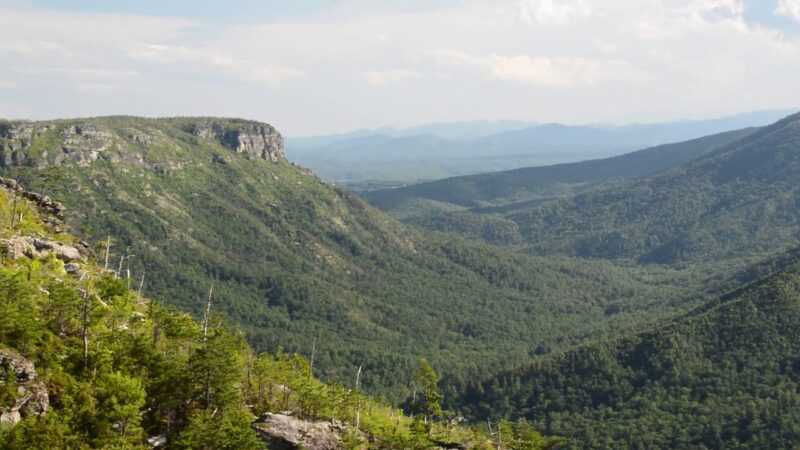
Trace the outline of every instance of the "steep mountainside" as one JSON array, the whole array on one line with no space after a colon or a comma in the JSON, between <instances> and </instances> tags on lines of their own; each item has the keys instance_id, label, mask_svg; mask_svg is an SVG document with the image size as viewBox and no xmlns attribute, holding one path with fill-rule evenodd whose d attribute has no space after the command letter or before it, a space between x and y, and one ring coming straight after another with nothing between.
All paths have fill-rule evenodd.
<instances>
[{"instance_id":1,"label":"steep mountainside","mask_svg":"<svg viewBox=\"0 0 800 450\"><path fill-rule=\"evenodd\" d=\"M560 253L594 257L637 259L641 262L676 263L691 261L710 261L784 249L796 242L800 228L800 191L796 182L800 173L800 114L787 118L685 165L658 175L629 182L621 186L592 191L525 210L513 212L506 217L518 225L520 233L536 252Z\"/></svg>"},{"instance_id":2,"label":"steep mountainside","mask_svg":"<svg viewBox=\"0 0 800 450\"><path fill-rule=\"evenodd\" d=\"M408 222L435 230L456 232L496 243L528 247L532 254L554 254L660 264L713 263L756 256L766 256L793 246L800 230L800 217L797 213L799 191L795 182L800 171L800 115L794 115L754 132L745 131L715 136L674 146L666 146L612 159L544 169L529 169L529 174L540 173L544 188L526 178L526 171L511 172L507 179L486 175L483 184L469 178L461 188L437 190L435 184L369 193L368 198L375 204L394 209L392 213ZM612 174L617 166L641 176L634 179L603 182L595 185L561 183L556 180L590 180L595 173L601 178ZM660 169L684 161L682 165L647 176L649 168ZM415 189L435 199L407 198ZM524 201L508 202L508 196L528 196ZM459 185L459 179L442 181L449 188ZM685 162L693 152L703 153L701 157ZM545 191L539 198L529 199L537 189ZM675 160L668 157L672 149L677 151Z\"/></svg>"},{"instance_id":3,"label":"steep mountainside","mask_svg":"<svg viewBox=\"0 0 800 450\"><path fill-rule=\"evenodd\" d=\"M537 258L510 253L444 236L424 236L410 230L350 194L335 189L283 159L280 135L269 125L248 121L210 118L152 119L116 117L32 123L0 124L0 158L5 172L67 204L71 212L66 218L82 236L95 242L110 242L109 267L128 273L156 300L199 315L212 284L218 309L243 327L257 350L283 348L316 355L315 371L332 379L352 379L352 368L364 365L364 385L400 399L405 394L407 375L419 355L426 356L446 373L492 370L519 364L533 353L566 346L605 329L680 311L688 286L702 280L702 275L654 271L624 270L602 262L588 263L566 258ZM106 248L101 244L95 251L104 256Z\"/></svg>"},{"instance_id":4,"label":"steep mountainside","mask_svg":"<svg viewBox=\"0 0 800 450\"><path fill-rule=\"evenodd\" d=\"M438 410L435 370L421 360L417 377L425 388L412 418L361 393L356 385L323 384L312 376L310 362L293 353L257 354L243 342L241 333L225 325L216 314L206 312L203 322L193 321L189 316L154 304L130 287L128 278L99 266L84 243L64 231L63 206L42 195L24 190L16 181L0 178L0 448L5 450L144 449L186 450L197 449L262 450L268 448L294 450L445 448L496 449L497 439L481 430L443 422L439 413L422 416L426 410ZM562 440L541 437L528 423L506 424L504 442L508 449L553 450Z\"/></svg>"},{"instance_id":5,"label":"steep mountainside","mask_svg":"<svg viewBox=\"0 0 800 450\"><path fill-rule=\"evenodd\" d=\"M512 209L515 203L534 201L570 192L601 181L647 176L680 165L739 139L754 131L753 129L744 129L706 137L682 143L664 145L610 158L550 166L526 168L508 171L453 178L401 188L368 192L364 195L372 205L391 212L399 212L415 204L433 201L465 208L475 208L509 204Z\"/></svg>"},{"instance_id":6,"label":"steep mountainside","mask_svg":"<svg viewBox=\"0 0 800 450\"><path fill-rule=\"evenodd\" d=\"M646 333L606 343L590 345L529 367L502 375L487 382L465 386L462 407L476 417L526 417L550 430L572 437L574 448L589 449L671 448L676 449L791 449L800 441L800 337L797 326L800 316L800 264L793 253L783 262L789 266L778 273L724 296L685 316Z\"/></svg>"}]
</instances>

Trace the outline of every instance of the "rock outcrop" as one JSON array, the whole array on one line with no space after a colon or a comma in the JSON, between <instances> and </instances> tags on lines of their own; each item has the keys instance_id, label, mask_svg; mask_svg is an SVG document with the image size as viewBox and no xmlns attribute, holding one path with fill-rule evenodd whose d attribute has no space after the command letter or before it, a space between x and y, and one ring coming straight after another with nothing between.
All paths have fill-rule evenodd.
<instances>
[{"instance_id":1,"label":"rock outcrop","mask_svg":"<svg viewBox=\"0 0 800 450\"><path fill-rule=\"evenodd\" d=\"M256 122L237 120L229 120L199 119L185 125L184 129L198 137L204 139L217 141L234 152L248 155L255 158L276 162L285 158L283 138L271 125Z\"/></svg>"},{"instance_id":2,"label":"rock outcrop","mask_svg":"<svg viewBox=\"0 0 800 450\"><path fill-rule=\"evenodd\" d=\"M0 389L8 388L7 382L13 383L13 394L11 399L4 398L6 404L0 404L0 426L13 426L26 417L36 416L44 414L49 410L49 396L45 385L37 379L37 374L33 363L12 350L0 348Z\"/></svg>"},{"instance_id":3,"label":"rock outcrop","mask_svg":"<svg viewBox=\"0 0 800 450\"><path fill-rule=\"evenodd\" d=\"M4 188L34 203L36 207L47 215L54 217L63 223L65 210L64 205L59 202L53 200L49 197L35 192L27 191L16 180L8 178L0 177L0 187Z\"/></svg>"},{"instance_id":4,"label":"rock outcrop","mask_svg":"<svg viewBox=\"0 0 800 450\"><path fill-rule=\"evenodd\" d=\"M267 413L252 425L261 437L268 445L271 450L336 450L341 447L342 437L346 431L346 427L340 424L328 422L310 422L288 415Z\"/></svg>"},{"instance_id":5,"label":"rock outcrop","mask_svg":"<svg viewBox=\"0 0 800 450\"><path fill-rule=\"evenodd\" d=\"M38 122L0 122L0 168L22 166L41 168L65 165L87 166L98 160L106 160L113 163L122 162L155 170L163 170L165 166L180 165L180 156L173 160L165 160L157 155L165 149L180 149L185 142L185 138L174 132L180 131L214 143L245 156L275 162L285 160L283 136L273 127L264 123L239 119L197 118L151 119L127 117L107 117L101 118Z\"/></svg>"},{"instance_id":6,"label":"rock outcrop","mask_svg":"<svg viewBox=\"0 0 800 450\"><path fill-rule=\"evenodd\" d=\"M83 259L82 253L78 248L58 242L42 238L38 238L29 236L17 236L7 239L0 240L0 246L4 251L6 256L11 259L29 258L34 259L47 257L52 254L64 262L69 263Z\"/></svg>"},{"instance_id":7,"label":"rock outcrop","mask_svg":"<svg viewBox=\"0 0 800 450\"><path fill-rule=\"evenodd\" d=\"M84 166L96 161L102 153L110 149L116 143L113 134L109 131L90 123L70 125L61 129L56 123L20 122L4 123L0 136L0 166L4 167L26 165L33 165L38 167L57 166L69 162Z\"/></svg>"}]
</instances>

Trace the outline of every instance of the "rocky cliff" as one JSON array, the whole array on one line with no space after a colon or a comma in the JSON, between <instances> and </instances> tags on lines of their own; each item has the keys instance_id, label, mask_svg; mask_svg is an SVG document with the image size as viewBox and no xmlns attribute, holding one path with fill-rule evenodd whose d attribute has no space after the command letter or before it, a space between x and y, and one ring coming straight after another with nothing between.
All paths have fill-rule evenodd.
<instances>
[{"instance_id":1,"label":"rocky cliff","mask_svg":"<svg viewBox=\"0 0 800 450\"><path fill-rule=\"evenodd\" d=\"M23 121L11 122L0 122L0 167L26 166L40 168L70 164L85 166L99 160L131 163L159 168L159 150L173 150L183 144L188 148L194 145L215 144L247 157L277 162L285 158L283 138L275 128L264 123L239 119L195 118L149 119L122 117L103 117L82 119L34 122ZM164 128L165 122L173 126Z\"/></svg>"},{"instance_id":2,"label":"rocky cliff","mask_svg":"<svg viewBox=\"0 0 800 450\"><path fill-rule=\"evenodd\" d=\"M46 386L39 380L33 363L13 350L0 348L0 389L12 390L4 395L0 404L0 426L13 426L26 417L42 415L47 412L50 404Z\"/></svg>"}]
</instances>

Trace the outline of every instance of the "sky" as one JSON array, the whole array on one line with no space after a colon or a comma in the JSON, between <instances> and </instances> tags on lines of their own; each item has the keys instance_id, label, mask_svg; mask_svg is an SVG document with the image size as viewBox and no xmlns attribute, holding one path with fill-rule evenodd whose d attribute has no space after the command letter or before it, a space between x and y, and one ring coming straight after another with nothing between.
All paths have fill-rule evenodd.
<instances>
[{"instance_id":1,"label":"sky","mask_svg":"<svg viewBox=\"0 0 800 450\"><path fill-rule=\"evenodd\" d=\"M333 133L356 129L468 120L516 120L571 123L633 123L716 117L754 110L800 108L800 0L230 0L226 1L168 0L0 0L0 117L34 119L122 114L153 116L195 115L232 116L267 121L289 136Z\"/></svg>"}]
</instances>

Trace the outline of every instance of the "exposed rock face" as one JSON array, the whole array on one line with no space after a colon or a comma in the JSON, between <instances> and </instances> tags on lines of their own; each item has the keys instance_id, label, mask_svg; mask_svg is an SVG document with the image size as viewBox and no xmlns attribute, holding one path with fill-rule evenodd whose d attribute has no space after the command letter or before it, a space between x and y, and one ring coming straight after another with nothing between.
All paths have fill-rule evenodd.
<instances>
[{"instance_id":1,"label":"exposed rock face","mask_svg":"<svg viewBox=\"0 0 800 450\"><path fill-rule=\"evenodd\" d=\"M84 166L98 159L101 154L111 148L116 143L113 134L90 123L69 126L61 130L57 141L49 141L43 142L34 148L34 143L37 137L44 136L52 130L57 130L57 125L50 123L20 122L3 124L3 130L0 134L0 166L4 167L26 165L34 165L38 167L45 167L51 165L59 165L69 162Z\"/></svg>"},{"instance_id":2,"label":"exposed rock face","mask_svg":"<svg viewBox=\"0 0 800 450\"><path fill-rule=\"evenodd\" d=\"M165 149L179 147L181 138L173 133L178 130L215 143L243 155L275 162L285 159L283 138L272 126L259 122L236 119L197 118L151 119L112 117L106 118L43 122L0 122L0 167L29 166L40 168L69 164L81 166L87 166L100 159L112 162L124 162L157 170L169 164L180 164L179 161L153 161L149 148Z\"/></svg>"},{"instance_id":3,"label":"exposed rock face","mask_svg":"<svg viewBox=\"0 0 800 450\"><path fill-rule=\"evenodd\" d=\"M79 165L85 166L97 160L100 154L108 150L114 143L113 135L108 131L103 130L92 124L87 124L83 125L74 125L62 131L62 137L61 152L55 152L53 163L60 166L64 161L70 160L75 162Z\"/></svg>"},{"instance_id":4,"label":"exposed rock face","mask_svg":"<svg viewBox=\"0 0 800 450\"><path fill-rule=\"evenodd\" d=\"M0 348L0 386L10 379L16 384L16 394L10 404L0 404L0 426L14 426L23 418L45 414L49 408L49 397L45 385L37 379L37 375L33 363L12 350Z\"/></svg>"},{"instance_id":5,"label":"exposed rock face","mask_svg":"<svg viewBox=\"0 0 800 450\"><path fill-rule=\"evenodd\" d=\"M267 444L271 450L335 450L341 448L341 436L347 431L343 425L327 422L309 422L291 416L279 414L266 414L252 426Z\"/></svg>"},{"instance_id":6,"label":"exposed rock face","mask_svg":"<svg viewBox=\"0 0 800 450\"><path fill-rule=\"evenodd\" d=\"M38 238L27 236L18 236L7 239L0 240L0 244L5 252L6 256L12 259L29 258L33 259L46 257L51 254L55 255L59 259L68 263L80 260L82 256L81 252L78 248L46 239Z\"/></svg>"},{"instance_id":7,"label":"exposed rock face","mask_svg":"<svg viewBox=\"0 0 800 450\"><path fill-rule=\"evenodd\" d=\"M253 157L276 162L285 158L283 138L273 127L263 123L244 121L230 121L200 120L185 126L185 130L201 138L219 141L224 146L238 153L243 153Z\"/></svg>"},{"instance_id":8,"label":"exposed rock face","mask_svg":"<svg viewBox=\"0 0 800 450\"><path fill-rule=\"evenodd\" d=\"M26 191L16 180L7 178L0 177L0 187L4 188L18 195L23 198L31 201L43 212L54 217L60 221L64 221L64 214L65 210L64 205L59 202L54 201L47 196L34 192Z\"/></svg>"}]
</instances>

